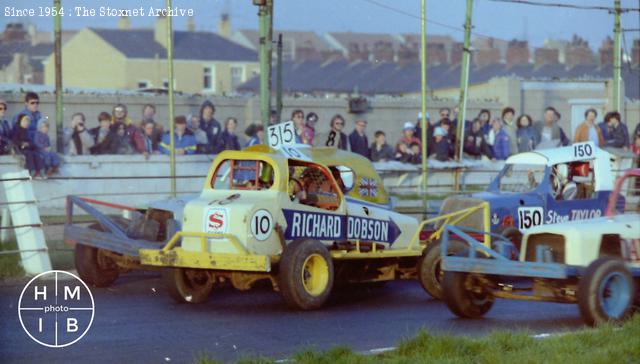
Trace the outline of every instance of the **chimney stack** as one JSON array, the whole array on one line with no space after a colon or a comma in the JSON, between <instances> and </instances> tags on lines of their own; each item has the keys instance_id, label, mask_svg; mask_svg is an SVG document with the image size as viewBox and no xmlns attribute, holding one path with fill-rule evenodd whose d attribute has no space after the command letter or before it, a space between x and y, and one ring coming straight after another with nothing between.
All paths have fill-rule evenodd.
<instances>
[{"instance_id":1,"label":"chimney stack","mask_svg":"<svg viewBox=\"0 0 640 364\"><path fill-rule=\"evenodd\" d=\"M196 31L195 30L195 22L193 16L190 16L187 21L187 31L192 32Z\"/></svg>"},{"instance_id":2,"label":"chimney stack","mask_svg":"<svg viewBox=\"0 0 640 364\"><path fill-rule=\"evenodd\" d=\"M536 67L539 67L550 64L559 64L559 50L555 48L539 48L534 51L534 63Z\"/></svg>"},{"instance_id":3,"label":"chimney stack","mask_svg":"<svg viewBox=\"0 0 640 364\"><path fill-rule=\"evenodd\" d=\"M510 68L516 65L524 65L529 64L529 50L527 41L520 41L515 39L509 42L507 50L506 59L507 67Z\"/></svg>"},{"instance_id":4,"label":"chimney stack","mask_svg":"<svg viewBox=\"0 0 640 364\"><path fill-rule=\"evenodd\" d=\"M572 68L579 65L593 65L594 63L592 50L590 49L587 41L576 35L574 35L571 42L567 47L565 54L565 64L568 68Z\"/></svg>"},{"instance_id":5,"label":"chimney stack","mask_svg":"<svg viewBox=\"0 0 640 364\"><path fill-rule=\"evenodd\" d=\"M613 64L614 53L613 50L614 43L612 38L609 35L603 42L601 47L599 51L600 66L604 66Z\"/></svg>"},{"instance_id":6,"label":"chimney stack","mask_svg":"<svg viewBox=\"0 0 640 364\"><path fill-rule=\"evenodd\" d=\"M450 53L450 64L454 65L462 63L461 62L463 53L464 45L462 42L456 42L452 45Z\"/></svg>"},{"instance_id":7,"label":"chimney stack","mask_svg":"<svg viewBox=\"0 0 640 364\"><path fill-rule=\"evenodd\" d=\"M218 24L218 34L222 37L226 38L230 38L231 36L231 29L230 18L228 13L223 13Z\"/></svg>"},{"instance_id":8,"label":"chimney stack","mask_svg":"<svg viewBox=\"0 0 640 364\"><path fill-rule=\"evenodd\" d=\"M119 18L117 28L120 29L130 29L131 27L131 25L128 16L124 15L123 15Z\"/></svg>"},{"instance_id":9,"label":"chimney stack","mask_svg":"<svg viewBox=\"0 0 640 364\"><path fill-rule=\"evenodd\" d=\"M640 38L638 38L633 41L633 44L631 52L631 56L632 64L637 66L640 65Z\"/></svg>"},{"instance_id":10,"label":"chimney stack","mask_svg":"<svg viewBox=\"0 0 640 364\"><path fill-rule=\"evenodd\" d=\"M427 43L427 64L430 65L444 64L447 63L447 54L445 48L445 44L441 43Z\"/></svg>"},{"instance_id":11,"label":"chimney stack","mask_svg":"<svg viewBox=\"0 0 640 364\"><path fill-rule=\"evenodd\" d=\"M166 49L168 44L167 44L168 18L161 15L157 17L156 24L154 30L154 40L161 45Z\"/></svg>"}]
</instances>

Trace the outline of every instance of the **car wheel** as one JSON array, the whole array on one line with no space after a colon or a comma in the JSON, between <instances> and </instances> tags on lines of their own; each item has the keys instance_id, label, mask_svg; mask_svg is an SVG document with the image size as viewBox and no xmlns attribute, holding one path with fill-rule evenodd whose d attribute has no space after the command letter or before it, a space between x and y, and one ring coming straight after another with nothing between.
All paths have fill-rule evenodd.
<instances>
[{"instance_id":1,"label":"car wheel","mask_svg":"<svg viewBox=\"0 0 640 364\"><path fill-rule=\"evenodd\" d=\"M119 277L119 269L115 262L107 255L105 250L78 243L75 246L75 266L79 276L82 280L91 285L97 287L109 287Z\"/></svg>"},{"instance_id":2,"label":"car wheel","mask_svg":"<svg viewBox=\"0 0 640 364\"><path fill-rule=\"evenodd\" d=\"M317 240L298 240L287 245L281 257L279 265L279 281L280 291L286 304L290 307L305 310L319 309L328 299L334 283L334 271L333 262L327 248Z\"/></svg>"},{"instance_id":3,"label":"car wheel","mask_svg":"<svg viewBox=\"0 0 640 364\"><path fill-rule=\"evenodd\" d=\"M441 254L441 245L440 241L436 241L427 246L418 262L418 278L424 290L435 299L442 299L442 292L441 283L444 273L441 268L441 263L442 259ZM449 240L447 256L454 255L466 250L467 246L462 242L458 240Z\"/></svg>"},{"instance_id":4,"label":"car wheel","mask_svg":"<svg viewBox=\"0 0 640 364\"><path fill-rule=\"evenodd\" d=\"M451 311L458 316L464 318L480 318L490 310L494 302L494 296L484 288L482 286L473 274L460 272L445 272L442 283L443 299L446 304Z\"/></svg>"},{"instance_id":5,"label":"car wheel","mask_svg":"<svg viewBox=\"0 0 640 364\"><path fill-rule=\"evenodd\" d=\"M215 281L215 277L213 273L205 269L169 268L163 269L163 280L168 290L170 296L178 303L201 303L207 300L214 286Z\"/></svg>"},{"instance_id":6,"label":"car wheel","mask_svg":"<svg viewBox=\"0 0 640 364\"><path fill-rule=\"evenodd\" d=\"M610 321L619 322L630 316L632 312L635 292L633 279L629 271L621 260L608 257L602 257L591 263L579 281L578 290L578 303L583 320L590 325L597 325Z\"/></svg>"}]
</instances>

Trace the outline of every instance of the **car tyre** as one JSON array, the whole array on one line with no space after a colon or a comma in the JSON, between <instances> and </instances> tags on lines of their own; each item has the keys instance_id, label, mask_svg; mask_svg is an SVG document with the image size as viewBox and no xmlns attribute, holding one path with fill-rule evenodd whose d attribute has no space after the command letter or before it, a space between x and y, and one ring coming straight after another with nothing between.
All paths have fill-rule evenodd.
<instances>
[{"instance_id":1,"label":"car tyre","mask_svg":"<svg viewBox=\"0 0 640 364\"><path fill-rule=\"evenodd\" d=\"M213 273L207 270L203 269L171 268L165 268L162 274L164 283L170 296L178 303L201 303L207 300L214 286L215 281L215 277Z\"/></svg>"},{"instance_id":2,"label":"car tyre","mask_svg":"<svg viewBox=\"0 0 640 364\"><path fill-rule=\"evenodd\" d=\"M474 277L471 273L455 272L445 272L442 282L443 300L451 311L458 316L464 318L480 318L490 310L495 300L493 295L477 285L474 281ZM479 288L482 292L475 292Z\"/></svg>"},{"instance_id":3,"label":"car tyre","mask_svg":"<svg viewBox=\"0 0 640 364\"><path fill-rule=\"evenodd\" d=\"M441 244L439 240L430 244L426 247L421 258L418 261L418 278L423 289L434 298L440 300L442 299L442 290L441 283L443 276L443 272L441 269L441 263L442 259L441 254ZM467 246L462 242L458 240L450 240L448 246L448 256L455 255L467 249Z\"/></svg>"},{"instance_id":4,"label":"car tyre","mask_svg":"<svg viewBox=\"0 0 640 364\"><path fill-rule=\"evenodd\" d=\"M106 255L107 251L102 249L80 243L76 243L74 250L74 263L79 276L82 280L91 285L97 287L107 287L112 285L119 275L119 268L115 262L111 258ZM105 231L99 223L94 223L88 228L99 231Z\"/></svg>"},{"instance_id":5,"label":"car tyre","mask_svg":"<svg viewBox=\"0 0 640 364\"><path fill-rule=\"evenodd\" d=\"M578 286L578 304L582 318L588 325L598 325L607 322L619 322L629 317L633 310L633 304L635 293L634 280L629 271L621 260L608 257L601 257L589 265L580 280Z\"/></svg>"},{"instance_id":6,"label":"car tyre","mask_svg":"<svg viewBox=\"0 0 640 364\"><path fill-rule=\"evenodd\" d=\"M320 308L327 300L331 292L334 281L334 269L333 262L328 250L323 244L316 240L305 239L295 241L287 245L280 259L278 276L280 291L285 302L289 307L304 310L311 310Z\"/></svg>"}]
</instances>

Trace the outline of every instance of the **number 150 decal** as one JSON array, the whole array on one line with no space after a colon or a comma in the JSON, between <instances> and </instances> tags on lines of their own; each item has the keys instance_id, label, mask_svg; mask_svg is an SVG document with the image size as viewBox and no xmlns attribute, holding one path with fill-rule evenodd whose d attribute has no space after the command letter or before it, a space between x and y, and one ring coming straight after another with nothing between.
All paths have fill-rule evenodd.
<instances>
[{"instance_id":1,"label":"number 150 decal","mask_svg":"<svg viewBox=\"0 0 640 364\"><path fill-rule=\"evenodd\" d=\"M518 228L521 230L529 229L529 228L543 224L543 207L519 207L518 210Z\"/></svg>"}]
</instances>

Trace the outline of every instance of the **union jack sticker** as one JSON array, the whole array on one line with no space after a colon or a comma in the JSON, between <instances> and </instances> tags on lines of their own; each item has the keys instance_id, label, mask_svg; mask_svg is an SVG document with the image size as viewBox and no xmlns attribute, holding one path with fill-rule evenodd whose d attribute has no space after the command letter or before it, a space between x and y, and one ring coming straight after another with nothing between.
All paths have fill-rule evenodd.
<instances>
[{"instance_id":1,"label":"union jack sticker","mask_svg":"<svg viewBox=\"0 0 640 364\"><path fill-rule=\"evenodd\" d=\"M377 195L377 183L375 179L371 178L361 177L360 183L359 190L360 195L368 197L376 197Z\"/></svg>"}]
</instances>

